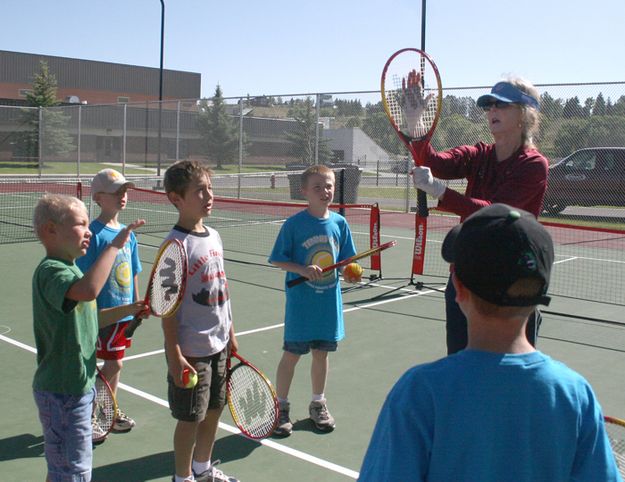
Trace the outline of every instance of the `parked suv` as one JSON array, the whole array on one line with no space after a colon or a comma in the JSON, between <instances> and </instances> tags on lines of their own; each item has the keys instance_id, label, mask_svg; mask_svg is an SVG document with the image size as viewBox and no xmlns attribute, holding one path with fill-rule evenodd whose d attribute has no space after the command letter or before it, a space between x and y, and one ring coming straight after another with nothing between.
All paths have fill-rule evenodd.
<instances>
[{"instance_id":1,"label":"parked suv","mask_svg":"<svg viewBox=\"0 0 625 482\"><path fill-rule=\"evenodd\" d=\"M548 213L555 214L562 212L566 207L571 205L586 206L606 205L613 206L625 206L625 147L597 147L578 150L549 168L548 186L542 208Z\"/></svg>"}]
</instances>

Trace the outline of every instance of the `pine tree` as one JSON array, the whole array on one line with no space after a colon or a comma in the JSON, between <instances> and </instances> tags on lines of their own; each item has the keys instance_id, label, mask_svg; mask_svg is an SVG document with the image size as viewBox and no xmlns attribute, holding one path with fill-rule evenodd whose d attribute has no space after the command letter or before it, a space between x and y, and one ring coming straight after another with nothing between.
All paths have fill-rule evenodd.
<instances>
[{"instance_id":1,"label":"pine tree","mask_svg":"<svg viewBox=\"0 0 625 482\"><path fill-rule=\"evenodd\" d=\"M300 159L305 166L313 165L315 162L315 142L317 130L316 127L316 115L313 106L313 99L307 98L303 103L299 103L290 113L296 122L296 127L293 132L287 133L286 138L292 145L292 152L294 156ZM322 138L322 126L319 127L318 153L318 164L327 164L331 161L332 153L328 146L328 140Z\"/></svg>"},{"instance_id":2,"label":"pine tree","mask_svg":"<svg viewBox=\"0 0 625 482\"><path fill-rule=\"evenodd\" d=\"M43 139L45 151L47 156L67 153L74 148L73 139L68 131L69 117L60 110L53 108L60 104L57 98L57 82L55 77L50 71L46 61L40 61L40 71L33 77L32 90L26 94L26 105L31 108L23 112L24 124L28 126L28 131L23 134L18 142L17 155L30 158L36 158L39 154L39 143L40 135ZM43 108L42 117L43 125L40 126L40 119L39 112Z\"/></svg>"},{"instance_id":3,"label":"pine tree","mask_svg":"<svg viewBox=\"0 0 625 482\"><path fill-rule=\"evenodd\" d=\"M238 127L235 119L227 114L223 98L221 87L217 85L213 99L202 99L200 107L200 113L198 117L198 126L202 135L206 154L210 159L216 163L218 169L222 168L224 163L233 162L238 158L239 138Z\"/></svg>"}]
</instances>

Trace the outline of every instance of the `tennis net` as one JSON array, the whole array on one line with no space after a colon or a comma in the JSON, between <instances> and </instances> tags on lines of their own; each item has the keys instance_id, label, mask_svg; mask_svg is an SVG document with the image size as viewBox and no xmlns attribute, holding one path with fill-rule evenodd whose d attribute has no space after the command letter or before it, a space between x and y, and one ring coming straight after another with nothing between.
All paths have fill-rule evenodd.
<instances>
[{"instance_id":1,"label":"tennis net","mask_svg":"<svg viewBox=\"0 0 625 482\"><path fill-rule=\"evenodd\" d=\"M624 306L625 278L625 230L618 227L607 228L549 222L541 219L541 223L545 226L554 241L555 253L555 262L549 289L551 295L562 297ZM445 283L449 275L449 266L441 257L441 244L448 231L459 222L459 217L452 215L431 214L428 220L427 242L424 275L439 278Z\"/></svg>"}]
</instances>

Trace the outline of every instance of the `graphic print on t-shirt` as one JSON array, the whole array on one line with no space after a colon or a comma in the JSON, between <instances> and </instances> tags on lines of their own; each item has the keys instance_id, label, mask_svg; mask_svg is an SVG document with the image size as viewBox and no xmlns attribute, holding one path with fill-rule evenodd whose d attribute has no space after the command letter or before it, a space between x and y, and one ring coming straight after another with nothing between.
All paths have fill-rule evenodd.
<instances>
[{"instance_id":1,"label":"graphic print on t-shirt","mask_svg":"<svg viewBox=\"0 0 625 482\"><path fill-rule=\"evenodd\" d=\"M200 277L200 282L201 289L197 292L192 293L192 298L195 303L207 306L220 306L226 303L229 299L229 295L228 286L224 271L218 258L213 257L205 257L203 261L201 268L196 265L190 275ZM198 286L194 282L194 286Z\"/></svg>"},{"instance_id":2,"label":"graphic print on t-shirt","mask_svg":"<svg viewBox=\"0 0 625 482\"><path fill-rule=\"evenodd\" d=\"M329 266L335 263L335 257L334 253L338 251L338 247L336 241L326 235L316 235L304 241L303 246L308 250L307 255L307 265L316 265L322 268ZM317 281L308 281L308 283L318 290L325 290L335 287L337 280L335 271L328 271L323 278Z\"/></svg>"}]
</instances>

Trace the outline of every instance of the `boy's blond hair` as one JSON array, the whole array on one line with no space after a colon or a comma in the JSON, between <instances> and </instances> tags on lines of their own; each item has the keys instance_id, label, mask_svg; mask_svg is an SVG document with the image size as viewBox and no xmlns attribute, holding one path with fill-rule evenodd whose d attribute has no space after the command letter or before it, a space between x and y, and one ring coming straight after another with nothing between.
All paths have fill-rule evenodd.
<instances>
[{"instance_id":1,"label":"boy's blond hair","mask_svg":"<svg viewBox=\"0 0 625 482\"><path fill-rule=\"evenodd\" d=\"M47 193L38 202L34 210L33 217L33 227L39 239L41 240L43 227L50 222L60 225L64 224L71 213L72 209L81 209L86 211L85 204L79 199L72 196L61 194L51 194Z\"/></svg>"},{"instance_id":2,"label":"boy's blond hair","mask_svg":"<svg viewBox=\"0 0 625 482\"><path fill-rule=\"evenodd\" d=\"M174 163L166 171L164 177L164 185L166 193L175 193L184 198L187 189L192 180L201 178L203 176L211 177L214 173L211 169L199 161L195 160L185 160Z\"/></svg>"},{"instance_id":3,"label":"boy's blond hair","mask_svg":"<svg viewBox=\"0 0 625 482\"><path fill-rule=\"evenodd\" d=\"M314 175L320 175L335 178L334 171L328 167L324 165L314 165L309 167L302 173L301 178L301 182L302 186L306 186L309 179L311 177Z\"/></svg>"}]
</instances>

